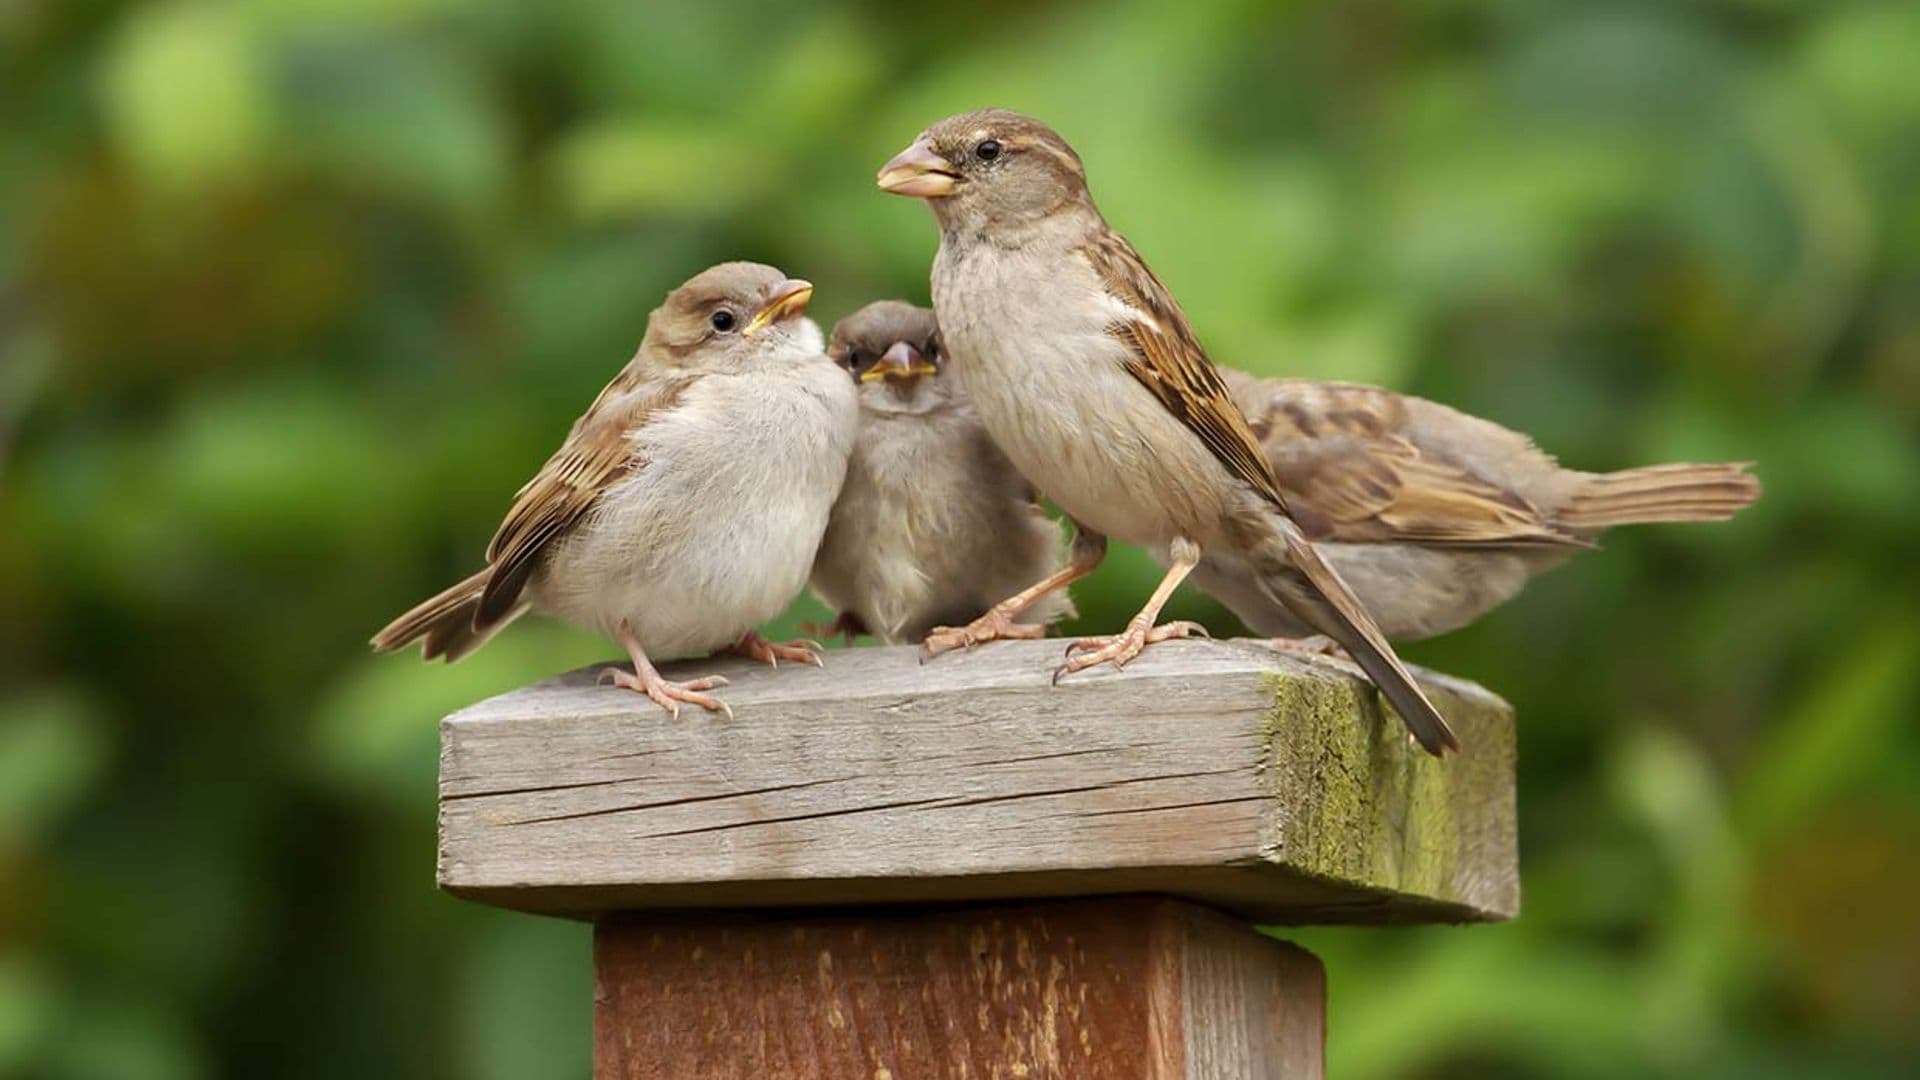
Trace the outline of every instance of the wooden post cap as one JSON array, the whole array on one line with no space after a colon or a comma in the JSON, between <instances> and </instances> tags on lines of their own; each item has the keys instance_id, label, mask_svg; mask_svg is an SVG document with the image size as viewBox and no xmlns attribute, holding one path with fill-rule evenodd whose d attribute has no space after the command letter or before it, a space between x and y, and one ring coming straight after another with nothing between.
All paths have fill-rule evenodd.
<instances>
[{"instance_id":1,"label":"wooden post cap","mask_svg":"<svg viewBox=\"0 0 1920 1080\"><path fill-rule=\"evenodd\" d=\"M1050 684L1060 641L1003 642L921 663L911 646L831 651L824 669L717 659L674 665L669 677L724 673L734 719L686 706L677 721L632 691L596 685L592 668L472 705L442 722L438 882L452 894L503 907L584 918L615 910L919 903L1149 893L1188 898L1271 923L1455 922L1512 918L1518 906L1512 710L1476 685L1423 673L1424 684L1459 735L1465 750L1440 761L1417 750L1377 693L1342 662L1282 655L1250 641L1184 641L1156 644L1120 673L1104 667Z\"/></svg>"}]
</instances>

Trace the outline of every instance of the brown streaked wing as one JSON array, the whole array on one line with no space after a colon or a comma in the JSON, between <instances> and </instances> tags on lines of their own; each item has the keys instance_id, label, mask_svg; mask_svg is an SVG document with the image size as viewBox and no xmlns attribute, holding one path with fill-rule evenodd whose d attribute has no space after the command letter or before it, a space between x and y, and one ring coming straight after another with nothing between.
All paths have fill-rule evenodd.
<instances>
[{"instance_id":1,"label":"brown streaked wing","mask_svg":"<svg viewBox=\"0 0 1920 1080\"><path fill-rule=\"evenodd\" d=\"M1401 541L1456 545L1509 546L1513 545L1590 546L1587 542L1554 526L1539 509L1515 492L1416 442L1406 434L1408 415L1404 399L1388 390L1350 384L1236 378L1237 398L1266 451L1275 480L1303 528L1315 539L1355 542Z\"/></svg>"},{"instance_id":2,"label":"brown streaked wing","mask_svg":"<svg viewBox=\"0 0 1920 1080\"><path fill-rule=\"evenodd\" d=\"M1129 349L1128 371L1201 439L1230 472L1284 510L1285 501L1260 446L1216 369L1201 347L1181 309L1131 245L1120 235L1107 229L1089 241L1082 250L1110 293L1152 320L1131 319L1113 323L1107 331Z\"/></svg>"},{"instance_id":3,"label":"brown streaked wing","mask_svg":"<svg viewBox=\"0 0 1920 1080\"><path fill-rule=\"evenodd\" d=\"M566 441L521 490L486 551L491 571L475 620L480 626L511 611L546 546L564 533L587 511L604 489L645 465L635 459L631 437L651 415L674 407L696 377L679 377L647 385L631 366L616 377L574 425Z\"/></svg>"}]
</instances>

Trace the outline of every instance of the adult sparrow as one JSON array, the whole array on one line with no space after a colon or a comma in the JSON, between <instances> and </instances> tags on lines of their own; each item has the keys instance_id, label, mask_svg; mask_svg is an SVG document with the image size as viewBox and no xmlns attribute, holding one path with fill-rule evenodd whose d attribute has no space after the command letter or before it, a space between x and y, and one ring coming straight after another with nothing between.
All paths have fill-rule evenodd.
<instances>
[{"instance_id":1,"label":"adult sparrow","mask_svg":"<svg viewBox=\"0 0 1920 1080\"><path fill-rule=\"evenodd\" d=\"M1257 377L1222 367L1221 373L1258 438L1290 512L1392 640L1415 640L1459 628L1516 595L1528 580L1594 543L1607 528L1628 523L1723 521L1758 498L1762 488L1745 463L1667 464L1601 474L1565 469L1526 436L1440 404L1365 385ZM1316 629L1271 600L1239 568L1203 557L1193 582L1222 601L1259 633L1289 638L1311 635Z\"/></svg>"},{"instance_id":2,"label":"adult sparrow","mask_svg":"<svg viewBox=\"0 0 1920 1080\"><path fill-rule=\"evenodd\" d=\"M859 384L860 424L843 486L813 568L812 589L839 616L831 629L849 637L868 632L890 643L919 642L939 623L969 623L1006 595L1060 568L1064 546L1062 527L1045 513L1032 489L994 445L954 375L945 368L933 310L898 301L878 301L840 320L829 337L828 352ZM1043 598L1030 613L1044 623L1072 613L1065 593ZM1045 633L1043 624L1023 628L1036 637Z\"/></svg>"},{"instance_id":3,"label":"adult sparrow","mask_svg":"<svg viewBox=\"0 0 1920 1080\"><path fill-rule=\"evenodd\" d=\"M662 678L653 661L706 654L725 647L772 664L781 659L820 662L803 643L768 643L754 627L777 614L803 589L830 510L844 479L857 417L854 387L826 355L820 329L803 315L813 287L768 266L735 261L705 270L671 293L651 315L638 352L575 423L561 447L520 491L486 551L486 568L402 615L373 637L374 648L390 652L421 638L424 658L460 659L526 610L537 610L604 633L626 649L635 671L612 669L602 677L648 696L676 717L682 701L716 711L727 707L705 691L726 683L715 675L678 683Z\"/></svg>"},{"instance_id":4,"label":"adult sparrow","mask_svg":"<svg viewBox=\"0 0 1920 1080\"><path fill-rule=\"evenodd\" d=\"M1122 634L1075 642L1059 674L1106 662L1124 664L1152 642L1202 631L1192 623L1155 624L1172 590L1207 556L1243 570L1264 594L1349 650L1427 750L1438 755L1458 742L1358 601L1293 521L1263 452L1175 300L1129 243L1108 226L1092 200L1080 158L1058 134L1034 119L1000 109L952 116L933 125L879 171L881 189L927 200L941 229L931 288L944 338L986 428L1017 468L1072 518L1084 536L1067 568L1004 602L969 626L938 633L928 643L934 650L1006 636L1013 620L1037 597L1091 571L1109 535L1148 546L1169 570Z\"/></svg>"}]
</instances>

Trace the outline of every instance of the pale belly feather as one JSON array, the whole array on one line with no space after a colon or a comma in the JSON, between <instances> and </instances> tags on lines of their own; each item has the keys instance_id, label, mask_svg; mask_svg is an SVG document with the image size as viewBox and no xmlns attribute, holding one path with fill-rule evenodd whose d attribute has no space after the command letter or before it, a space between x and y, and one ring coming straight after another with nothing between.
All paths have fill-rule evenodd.
<instances>
[{"instance_id":1,"label":"pale belly feather","mask_svg":"<svg viewBox=\"0 0 1920 1080\"><path fill-rule=\"evenodd\" d=\"M556 548L533 590L536 607L605 633L626 622L654 659L710 653L778 614L803 589L832 504L843 479L852 423L852 394L819 396L791 378L762 378L747 387L733 386L660 419L638 446L647 463L637 474L609 491L594 514ZM829 366L827 378L845 379Z\"/></svg>"},{"instance_id":2,"label":"pale belly feather","mask_svg":"<svg viewBox=\"0 0 1920 1080\"><path fill-rule=\"evenodd\" d=\"M1218 538L1220 506L1238 495L1221 489L1233 483L1199 438L1188 432L1125 367L1126 350L1105 328L1130 311L1116 301L1075 313L1057 304L1056 294L1097 295L1091 272L1076 264L1062 270L1031 266L1020 253L986 250L967 254L964 267L951 264L944 248L933 279L942 332L983 422L1017 469L1073 518L1098 532L1126 542L1162 547L1181 535L1207 545Z\"/></svg>"}]
</instances>

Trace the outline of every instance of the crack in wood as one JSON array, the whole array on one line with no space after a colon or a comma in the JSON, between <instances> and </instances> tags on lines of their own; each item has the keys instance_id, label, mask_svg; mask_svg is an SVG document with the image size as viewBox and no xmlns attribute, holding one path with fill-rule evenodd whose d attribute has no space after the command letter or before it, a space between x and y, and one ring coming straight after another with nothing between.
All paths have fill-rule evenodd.
<instances>
[{"instance_id":1,"label":"crack in wood","mask_svg":"<svg viewBox=\"0 0 1920 1080\"><path fill-rule=\"evenodd\" d=\"M690 829L645 834L645 839L652 839L681 836L810 820L848 816L921 806L940 801L938 797L845 808L747 821L727 823Z\"/></svg>"},{"instance_id":2,"label":"crack in wood","mask_svg":"<svg viewBox=\"0 0 1920 1080\"><path fill-rule=\"evenodd\" d=\"M961 799L942 801L939 809L954 807L973 806L1036 798L1107 790L1118 787L1159 781L1234 774L1242 771L1238 769L1225 769L1180 773L1160 774L1152 776L1128 778L1089 785L1064 788L1012 793L968 799Z\"/></svg>"},{"instance_id":3,"label":"crack in wood","mask_svg":"<svg viewBox=\"0 0 1920 1080\"><path fill-rule=\"evenodd\" d=\"M987 767L1037 761L1058 759L1152 748L1159 744L1147 743L1137 743L1120 746L1108 746L1030 755L1009 758L967 762L960 763L961 767Z\"/></svg>"},{"instance_id":4,"label":"crack in wood","mask_svg":"<svg viewBox=\"0 0 1920 1080\"><path fill-rule=\"evenodd\" d=\"M505 821L498 823L504 826L515 826L573 820L692 804L770 794L844 782L858 776L842 776L791 784L658 801L562 814Z\"/></svg>"},{"instance_id":5,"label":"crack in wood","mask_svg":"<svg viewBox=\"0 0 1920 1080\"><path fill-rule=\"evenodd\" d=\"M1078 812L1068 815L1054 815L1057 816L1083 818L1151 813L1164 811L1244 803L1269 801L1269 797L1264 795L1238 797L1131 808Z\"/></svg>"},{"instance_id":6,"label":"crack in wood","mask_svg":"<svg viewBox=\"0 0 1920 1080\"><path fill-rule=\"evenodd\" d=\"M517 788L505 788L441 795L441 802L447 803L487 797L536 794L602 787L635 782L645 778L641 777L623 777L623 778L532 786Z\"/></svg>"}]
</instances>

